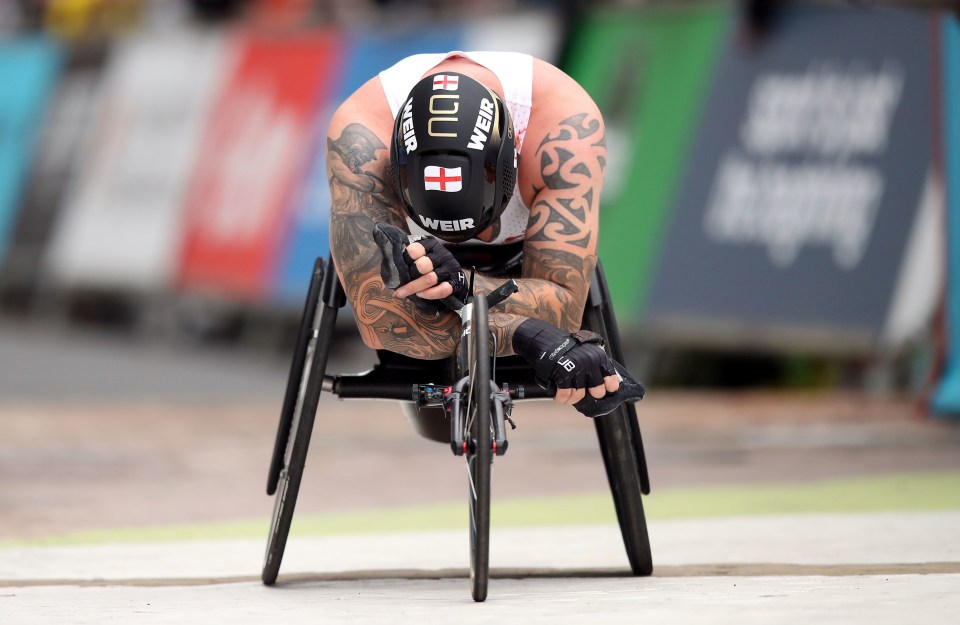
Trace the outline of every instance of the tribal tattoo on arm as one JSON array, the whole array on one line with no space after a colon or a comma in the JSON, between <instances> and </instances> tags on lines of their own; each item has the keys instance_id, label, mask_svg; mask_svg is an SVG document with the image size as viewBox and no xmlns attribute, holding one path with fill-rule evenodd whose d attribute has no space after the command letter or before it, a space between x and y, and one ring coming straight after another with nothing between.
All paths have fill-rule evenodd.
<instances>
[{"instance_id":1,"label":"tribal tattoo on arm","mask_svg":"<svg viewBox=\"0 0 960 625\"><path fill-rule=\"evenodd\" d=\"M433 317L422 314L412 302L397 297L383 283L380 276L381 255L372 236L372 229L376 223L391 223L403 228L404 221L392 188L385 180L389 165L386 147L377 135L361 124L353 123L345 127L339 138L327 140L327 171L331 197L331 250L346 293L352 305L363 340L372 349L386 349L418 359L434 359L443 358L453 353L460 323L454 313L443 313Z\"/></svg>"},{"instance_id":2,"label":"tribal tattoo on arm","mask_svg":"<svg viewBox=\"0 0 960 625\"><path fill-rule=\"evenodd\" d=\"M568 331L579 330L583 310L596 262L598 215L598 204L606 156L604 131L598 114L581 113L566 118L541 141L534 156L539 160L542 185L534 188L535 195L523 253L523 279L519 280L520 291L504 303L503 312L540 319ZM511 336L517 324L504 322L504 332Z\"/></svg>"},{"instance_id":3,"label":"tribal tattoo on arm","mask_svg":"<svg viewBox=\"0 0 960 625\"><path fill-rule=\"evenodd\" d=\"M549 291L544 297L553 297L553 311L558 317L560 327L573 331L579 328L582 313L596 261L599 196L603 181L606 155L605 136L599 115L584 112L565 118L554 132L548 133L537 149L536 156L539 160L543 187L537 189L525 246L524 276L544 280Z\"/></svg>"}]
</instances>

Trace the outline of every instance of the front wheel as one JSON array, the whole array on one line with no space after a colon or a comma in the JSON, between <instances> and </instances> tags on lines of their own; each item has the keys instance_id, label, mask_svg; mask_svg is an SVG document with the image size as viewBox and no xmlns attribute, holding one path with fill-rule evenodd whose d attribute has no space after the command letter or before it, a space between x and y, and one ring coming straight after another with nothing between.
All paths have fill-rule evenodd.
<instances>
[{"instance_id":1,"label":"front wheel","mask_svg":"<svg viewBox=\"0 0 960 625\"><path fill-rule=\"evenodd\" d=\"M469 445L466 459L469 481L470 537L470 573L473 599L478 602L485 601L487 594L489 567L489 542L491 479L493 457L491 431L491 401L489 332L486 297L478 294L472 302L472 323L466 353L466 367L470 382L467 397L466 423L467 437L473 444Z\"/></svg>"}]
</instances>

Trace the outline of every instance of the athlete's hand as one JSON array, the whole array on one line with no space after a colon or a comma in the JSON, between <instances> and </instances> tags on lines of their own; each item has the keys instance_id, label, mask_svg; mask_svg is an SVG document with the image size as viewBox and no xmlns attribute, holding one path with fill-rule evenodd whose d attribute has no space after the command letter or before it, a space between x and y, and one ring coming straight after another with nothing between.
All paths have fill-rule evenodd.
<instances>
[{"instance_id":1,"label":"athlete's hand","mask_svg":"<svg viewBox=\"0 0 960 625\"><path fill-rule=\"evenodd\" d=\"M409 269L412 280L395 291L399 297L408 297L414 295L427 300L442 300L451 296L461 302L466 298L468 287L466 276L459 263L448 249L435 237L425 236L408 245L405 253L410 260Z\"/></svg>"},{"instance_id":2,"label":"athlete's hand","mask_svg":"<svg viewBox=\"0 0 960 625\"><path fill-rule=\"evenodd\" d=\"M615 360L611 360L616 370L617 375L620 379L619 388L613 392L607 392L603 397L598 397L588 394L573 405L581 413L589 417L597 417L610 413L625 402L634 403L643 398L645 394L645 388L629 374L623 366Z\"/></svg>"},{"instance_id":3,"label":"athlete's hand","mask_svg":"<svg viewBox=\"0 0 960 625\"><path fill-rule=\"evenodd\" d=\"M462 306L468 290L466 277L458 262L439 240L431 236L419 238L413 242L405 232L391 224L377 224L373 230L373 235L382 253L381 276L386 286L394 289L397 297L410 298L421 310L435 314L443 305L456 311Z\"/></svg>"},{"instance_id":4,"label":"athlete's hand","mask_svg":"<svg viewBox=\"0 0 960 625\"><path fill-rule=\"evenodd\" d=\"M600 337L588 332L566 333L540 320L528 319L519 326L513 336L513 350L533 365L538 383L547 388L555 388L554 402L571 404L584 415L595 417L608 413L625 401L638 401L644 394L643 387L628 374L623 366L610 358L603 349Z\"/></svg>"}]
</instances>

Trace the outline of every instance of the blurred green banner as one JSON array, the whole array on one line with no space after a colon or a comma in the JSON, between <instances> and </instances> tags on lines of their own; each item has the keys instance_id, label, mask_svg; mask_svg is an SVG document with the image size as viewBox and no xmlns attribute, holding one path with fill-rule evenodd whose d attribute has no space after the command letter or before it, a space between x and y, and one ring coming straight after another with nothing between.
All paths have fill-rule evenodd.
<instances>
[{"instance_id":1,"label":"blurred green banner","mask_svg":"<svg viewBox=\"0 0 960 625\"><path fill-rule=\"evenodd\" d=\"M607 11L590 14L573 35L564 69L584 87L596 101L604 117L607 132L608 158L601 214L600 254L620 319L630 326L642 319L669 209L674 203L677 186L712 71L733 16L729 8L703 7L684 9L636 11Z\"/></svg>"}]
</instances>

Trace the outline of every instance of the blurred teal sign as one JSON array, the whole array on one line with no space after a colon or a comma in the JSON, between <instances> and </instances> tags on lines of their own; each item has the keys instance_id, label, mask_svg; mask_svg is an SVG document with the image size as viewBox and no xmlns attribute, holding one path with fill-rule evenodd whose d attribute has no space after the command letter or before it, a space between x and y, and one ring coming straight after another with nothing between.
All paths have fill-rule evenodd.
<instances>
[{"instance_id":1,"label":"blurred teal sign","mask_svg":"<svg viewBox=\"0 0 960 625\"><path fill-rule=\"evenodd\" d=\"M37 140L39 126L43 118L47 100L54 86L58 72L60 55L57 47L45 38L0 40L0 258L4 256L9 239L11 227L18 209L26 172L32 160Z\"/></svg>"},{"instance_id":2,"label":"blurred teal sign","mask_svg":"<svg viewBox=\"0 0 960 625\"><path fill-rule=\"evenodd\" d=\"M947 257L948 263L947 301L948 349L945 374L933 398L932 407L936 413L960 415L960 337L957 333L960 329L960 18L943 18L941 36L944 63L942 76L945 148L945 174L947 195L948 253Z\"/></svg>"}]
</instances>

